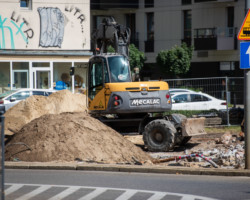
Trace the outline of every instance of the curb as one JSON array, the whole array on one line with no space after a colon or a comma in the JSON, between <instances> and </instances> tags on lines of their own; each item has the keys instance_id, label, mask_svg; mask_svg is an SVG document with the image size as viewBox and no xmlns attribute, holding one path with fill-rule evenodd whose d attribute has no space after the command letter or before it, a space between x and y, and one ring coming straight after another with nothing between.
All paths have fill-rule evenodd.
<instances>
[{"instance_id":1,"label":"curb","mask_svg":"<svg viewBox=\"0 0 250 200\"><path fill-rule=\"evenodd\" d=\"M243 176L250 177L250 169L218 169L204 168L200 169L194 168L179 167L153 166L126 165L104 164L100 164L78 163L54 163L48 162L50 163L44 162L46 163L40 162L5 162L5 169L27 169L54 170L68 170L91 171L100 171L119 172L123 172L146 173L154 173L169 174L173 174L200 175L204 175L227 176Z\"/></svg>"}]
</instances>

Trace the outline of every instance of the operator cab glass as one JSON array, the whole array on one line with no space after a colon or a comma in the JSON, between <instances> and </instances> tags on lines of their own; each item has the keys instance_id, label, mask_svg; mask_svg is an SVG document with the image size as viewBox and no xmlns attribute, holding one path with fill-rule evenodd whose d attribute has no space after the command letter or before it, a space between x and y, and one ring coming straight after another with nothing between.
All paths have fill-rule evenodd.
<instances>
[{"instance_id":1,"label":"operator cab glass","mask_svg":"<svg viewBox=\"0 0 250 200\"><path fill-rule=\"evenodd\" d=\"M110 78L111 82L131 82L129 66L128 60L123 56L115 56L111 57L108 57L108 63L110 74Z\"/></svg>"},{"instance_id":2,"label":"operator cab glass","mask_svg":"<svg viewBox=\"0 0 250 200\"><path fill-rule=\"evenodd\" d=\"M105 87L105 83L127 82L131 82L130 71L129 64L127 58L123 56L109 56L105 57L99 56L101 57L94 57L94 58L90 60L89 73L89 79L88 77L89 83L89 88L88 92L89 98L93 100L98 93Z\"/></svg>"}]
</instances>

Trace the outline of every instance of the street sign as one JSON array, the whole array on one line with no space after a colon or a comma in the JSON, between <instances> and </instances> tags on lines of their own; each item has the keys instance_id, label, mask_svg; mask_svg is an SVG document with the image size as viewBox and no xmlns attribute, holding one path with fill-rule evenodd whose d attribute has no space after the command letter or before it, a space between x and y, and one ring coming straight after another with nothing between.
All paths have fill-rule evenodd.
<instances>
[{"instance_id":1,"label":"street sign","mask_svg":"<svg viewBox=\"0 0 250 200\"><path fill-rule=\"evenodd\" d=\"M250 42L241 42L240 45L240 68L243 69L250 69Z\"/></svg>"},{"instance_id":2,"label":"street sign","mask_svg":"<svg viewBox=\"0 0 250 200\"><path fill-rule=\"evenodd\" d=\"M242 25L240 30L238 34L238 40L250 40L250 16L249 12L250 14L250 9L249 9L245 18Z\"/></svg>"}]
</instances>

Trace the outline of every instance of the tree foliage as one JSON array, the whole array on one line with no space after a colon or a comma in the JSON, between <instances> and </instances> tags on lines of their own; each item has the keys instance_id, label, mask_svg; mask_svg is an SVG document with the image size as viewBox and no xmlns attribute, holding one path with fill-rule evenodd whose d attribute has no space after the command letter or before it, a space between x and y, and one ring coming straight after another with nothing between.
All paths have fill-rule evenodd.
<instances>
[{"instance_id":1,"label":"tree foliage","mask_svg":"<svg viewBox=\"0 0 250 200\"><path fill-rule=\"evenodd\" d=\"M159 52L156 58L156 61L163 71L169 74L174 75L185 74L189 71L192 57L193 47L186 47L188 46L184 43L180 46L174 46L172 49L168 50L164 50Z\"/></svg>"},{"instance_id":2,"label":"tree foliage","mask_svg":"<svg viewBox=\"0 0 250 200\"><path fill-rule=\"evenodd\" d=\"M129 58L131 70L135 68L139 68L139 71L144 65L144 61L145 63L146 59L144 52L140 51L136 47L134 44L130 44L129 47Z\"/></svg>"}]
</instances>

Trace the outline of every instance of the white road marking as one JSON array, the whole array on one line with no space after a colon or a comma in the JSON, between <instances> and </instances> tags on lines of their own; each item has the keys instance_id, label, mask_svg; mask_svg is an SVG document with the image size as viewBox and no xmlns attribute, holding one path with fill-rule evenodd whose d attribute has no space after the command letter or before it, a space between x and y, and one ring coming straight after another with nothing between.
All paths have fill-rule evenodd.
<instances>
[{"instance_id":1,"label":"white road marking","mask_svg":"<svg viewBox=\"0 0 250 200\"><path fill-rule=\"evenodd\" d=\"M117 198L114 200L126 200L130 198L136 193L138 192L135 190L127 190Z\"/></svg>"},{"instance_id":2,"label":"white road marking","mask_svg":"<svg viewBox=\"0 0 250 200\"><path fill-rule=\"evenodd\" d=\"M165 195L166 197L167 193L161 192L157 192L149 198L146 200L161 200Z\"/></svg>"},{"instance_id":3,"label":"white road marking","mask_svg":"<svg viewBox=\"0 0 250 200\"><path fill-rule=\"evenodd\" d=\"M32 191L31 192L24 195L14 200L28 200L37 195L41 193L46 191L47 190L51 188L51 186L47 185L43 185L38 188Z\"/></svg>"},{"instance_id":4,"label":"white road marking","mask_svg":"<svg viewBox=\"0 0 250 200\"><path fill-rule=\"evenodd\" d=\"M21 184L12 184L14 185L10 185L12 186L10 187L6 190L5 191L5 195L8 195L16 191L25 185Z\"/></svg>"},{"instance_id":5,"label":"white road marking","mask_svg":"<svg viewBox=\"0 0 250 200\"><path fill-rule=\"evenodd\" d=\"M28 186L32 187L36 186L39 187L28 193L24 194L23 195L22 190L20 190L21 196L16 199L17 200L23 200L23 199L27 200L39 194L46 193L46 189L47 190L54 187L65 188L63 191L50 198L49 200L55 200L62 199L66 197L80 189L88 189L95 190L91 192L80 198L79 200L91 200L100 195L108 190L123 191L125 192L115 199L116 200L127 200L137 193L148 193L153 194L146 200L160 200L167 195L171 195L180 197L181 199L182 200L193 200L197 199L204 200L217 200L215 199L206 197L187 194L164 192L163 192L144 190L138 190L119 188L115 188L93 187L78 186L62 185L53 185L31 184L21 184L9 183L5 183L5 185L10 185L10 187L9 188L5 190L5 196L7 196L16 191L20 189L24 186Z\"/></svg>"},{"instance_id":6,"label":"white road marking","mask_svg":"<svg viewBox=\"0 0 250 200\"><path fill-rule=\"evenodd\" d=\"M60 193L56 195L49 199L50 200L55 200L62 199L66 197L75 192L81 188L80 186L72 186L66 189Z\"/></svg>"},{"instance_id":7,"label":"white road marking","mask_svg":"<svg viewBox=\"0 0 250 200\"><path fill-rule=\"evenodd\" d=\"M107 188L98 188L96 189L92 192L79 199L80 200L89 200L93 199L101 194L107 190Z\"/></svg>"}]
</instances>

